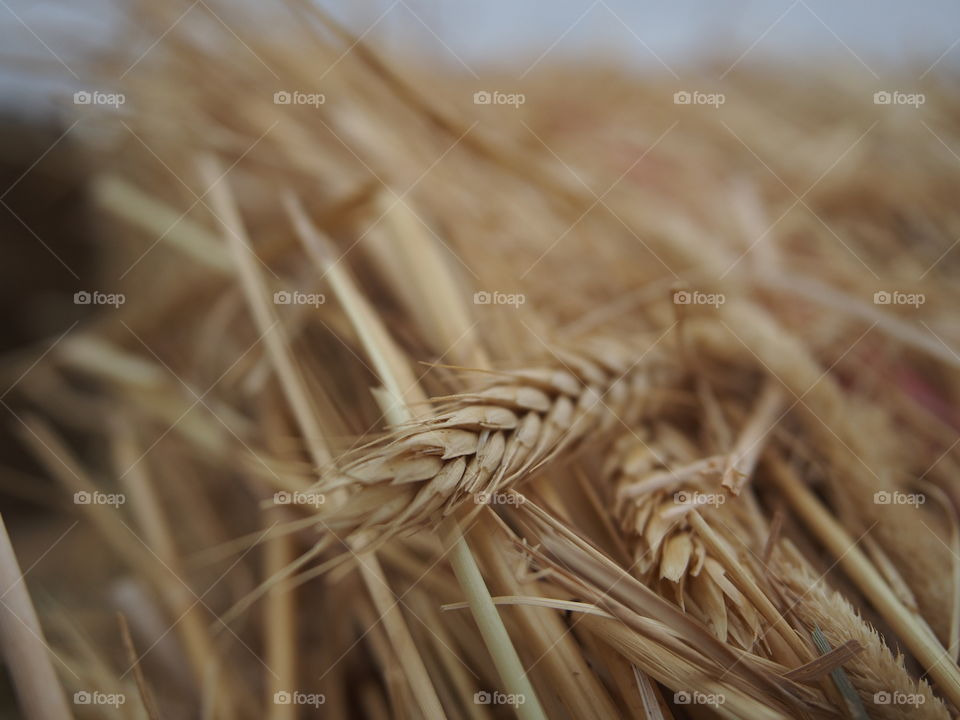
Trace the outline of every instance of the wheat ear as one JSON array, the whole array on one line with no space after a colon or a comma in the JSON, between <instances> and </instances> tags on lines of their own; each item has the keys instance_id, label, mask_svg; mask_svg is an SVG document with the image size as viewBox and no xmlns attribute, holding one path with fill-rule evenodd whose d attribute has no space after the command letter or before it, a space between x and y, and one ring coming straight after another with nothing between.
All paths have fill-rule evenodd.
<instances>
[{"instance_id":1,"label":"wheat ear","mask_svg":"<svg viewBox=\"0 0 960 720\"><path fill-rule=\"evenodd\" d=\"M927 681L913 679L906 670L902 656L894 656L874 628L867 624L846 599L813 574L806 562L786 559L777 564L782 566L779 578L792 602L792 612L807 629L819 627L834 647L854 639L862 648L861 652L844 664L844 668L869 711L868 716L882 720L945 720L950 717L942 701L934 695ZM917 698L915 704L905 704L884 702L887 696ZM797 552L790 548L787 555Z\"/></svg>"},{"instance_id":2,"label":"wheat ear","mask_svg":"<svg viewBox=\"0 0 960 720\"><path fill-rule=\"evenodd\" d=\"M637 418L656 388L655 369L663 367L649 349L614 340L596 339L585 344L576 354L557 351L555 365L492 374L494 379L475 391L438 400L438 414L406 424L382 441L369 446L339 468L324 474L323 489L329 492L344 486L363 491L341 506L327 520L333 527L376 528L381 539L399 531L441 521L472 496L484 497L499 492L535 470L562 451Z\"/></svg>"}]
</instances>

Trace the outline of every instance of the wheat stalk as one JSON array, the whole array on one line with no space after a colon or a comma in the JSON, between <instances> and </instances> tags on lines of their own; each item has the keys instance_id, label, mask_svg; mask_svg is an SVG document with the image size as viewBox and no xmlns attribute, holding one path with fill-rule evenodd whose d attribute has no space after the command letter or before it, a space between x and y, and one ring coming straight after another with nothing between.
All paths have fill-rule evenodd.
<instances>
[{"instance_id":1,"label":"wheat stalk","mask_svg":"<svg viewBox=\"0 0 960 720\"><path fill-rule=\"evenodd\" d=\"M0 578L6 599L0 612L0 636L3 640L4 656L11 673L12 680L24 705L24 711L32 718L39 720L67 720L71 715L62 686L59 682L39 620L9 538L4 521L0 517Z\"/></svg>"}]
</instances>

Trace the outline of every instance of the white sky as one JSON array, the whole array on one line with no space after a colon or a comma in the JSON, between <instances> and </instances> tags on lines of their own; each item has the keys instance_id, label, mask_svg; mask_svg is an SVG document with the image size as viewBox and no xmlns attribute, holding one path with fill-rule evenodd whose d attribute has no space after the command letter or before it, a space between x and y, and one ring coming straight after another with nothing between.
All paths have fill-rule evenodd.
<instances>
[{"instance_id":1,"label":"white sky","mask_svg":"<svg viewBox=\"0 0 960 720\"><path fill-rule=\"evenodd\" d=\"M742 67L774 57L796 65L846 62L880 78L899 67L908 67L914 77L935 63L938 69L960 69L960 0L539 0L489 0L480 3L463 0L357 0L338 2L320 1L358 33L370 30L366 38L378 44L411 46L451 68L480 73L491 64L519 76L534 63L564 58L614 57L641 70L682 73L699 59L719 55L727 66L742 55ZM117 42L109 0L0 0L0 90L7 103L36 90L38 84L9 62L9 55L43 57L53 62L53 75L61 73L66 84L77 83L53 56L69 59L69 49L81 43ZM232 28L240 36L269 29L269 22L255 21L245 28L239 23ZM247 5L254 14L268 12L283 0L260 0Z\"/></svg>"}]
</instances>

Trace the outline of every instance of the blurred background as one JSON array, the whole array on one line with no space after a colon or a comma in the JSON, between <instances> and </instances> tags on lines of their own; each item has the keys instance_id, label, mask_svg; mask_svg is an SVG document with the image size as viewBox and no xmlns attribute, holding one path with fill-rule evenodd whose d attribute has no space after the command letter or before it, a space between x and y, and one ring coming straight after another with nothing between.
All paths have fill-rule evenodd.
<instances>
[{"instance_id":1,"label":"blurred background","mask_svg":"<svg viewBox=\"0 0 960 720\"><path fill-rule=\"evenodd\" d=\"M477 80L495 75L505 91L533 80L548 68L591 64L658 77L680 89L708 89L747 70L829 69L828 76L844 76L873 90L909 89L960 66L960 4L951 0L828 2L824 0L782 0L770 2L690 0L635 3L624 0L562 0L546 3L495 0L486 3L385 0L372 3L319 3L365 41L374 43L384 56ZM14 351L65 329L88 309L58 302L57 290L71 290L78 274L87 278L97 265L88 252L91 223L83 198L84 163L77 155L77 135L84 133L85 143L111 130L102 123L77 121L71 92L103 85L96 78L84 77L92 53L119 53L143 60L165 37L125 25L123 17L136 3L0 0L0 222L8 255L0 295L0 352ZM230 15L230 34L254 56L243 37L268 38L276 5L250 2ZM195 0L173 23L189 25L191 13L214 13L206 2ZM136 81L136 63L118 81Z\"/></svg>"}]
</instances>

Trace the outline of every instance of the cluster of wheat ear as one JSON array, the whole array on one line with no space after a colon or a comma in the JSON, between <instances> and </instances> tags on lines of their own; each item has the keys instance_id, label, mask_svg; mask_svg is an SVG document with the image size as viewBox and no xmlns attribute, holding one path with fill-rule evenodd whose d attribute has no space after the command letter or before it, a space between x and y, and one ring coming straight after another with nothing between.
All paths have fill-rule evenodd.
<instances>
[{"instance_id":1,"label":"cluster of wheat ear","mask_svg":"<svg viewBox=\"0 0 960 720\"><path fill-rule=\"evenodd\" d=\"M86 107L77 133L96 162L90 190L107 250L98 282L128 299L58 338L5 399L22 440L67 493L122 493L123 504L83 503L72 540L28 578L38 616L23 623L43 646L0 622L4 644L25 648L14 682L21 702L42 718L93 717L103 708L66 703L75 692L120 693L116 717L292 720L296 717L605 720L616 718L948 718L960 712L960 522L956 306L960 214L954 198L960 165L943 147L960 145L956 91L932 74L920 119L886 116L844 76L793 72L788 83L746 64L722 81L731 101L716 113L672 104L673 83L606 69L543 64L517 87L529 100L522 107L473 105L480 84L384 53L307 2L291 0L272 10L264 27L225 2L137 4L129 15L130 38L162 38L144 56L122 50L75 61L90 77L120 82L127 101L121 114ZM926 297L921 306L875 304L873 294L895 288Z\"/></svg>"}]
</instances>

